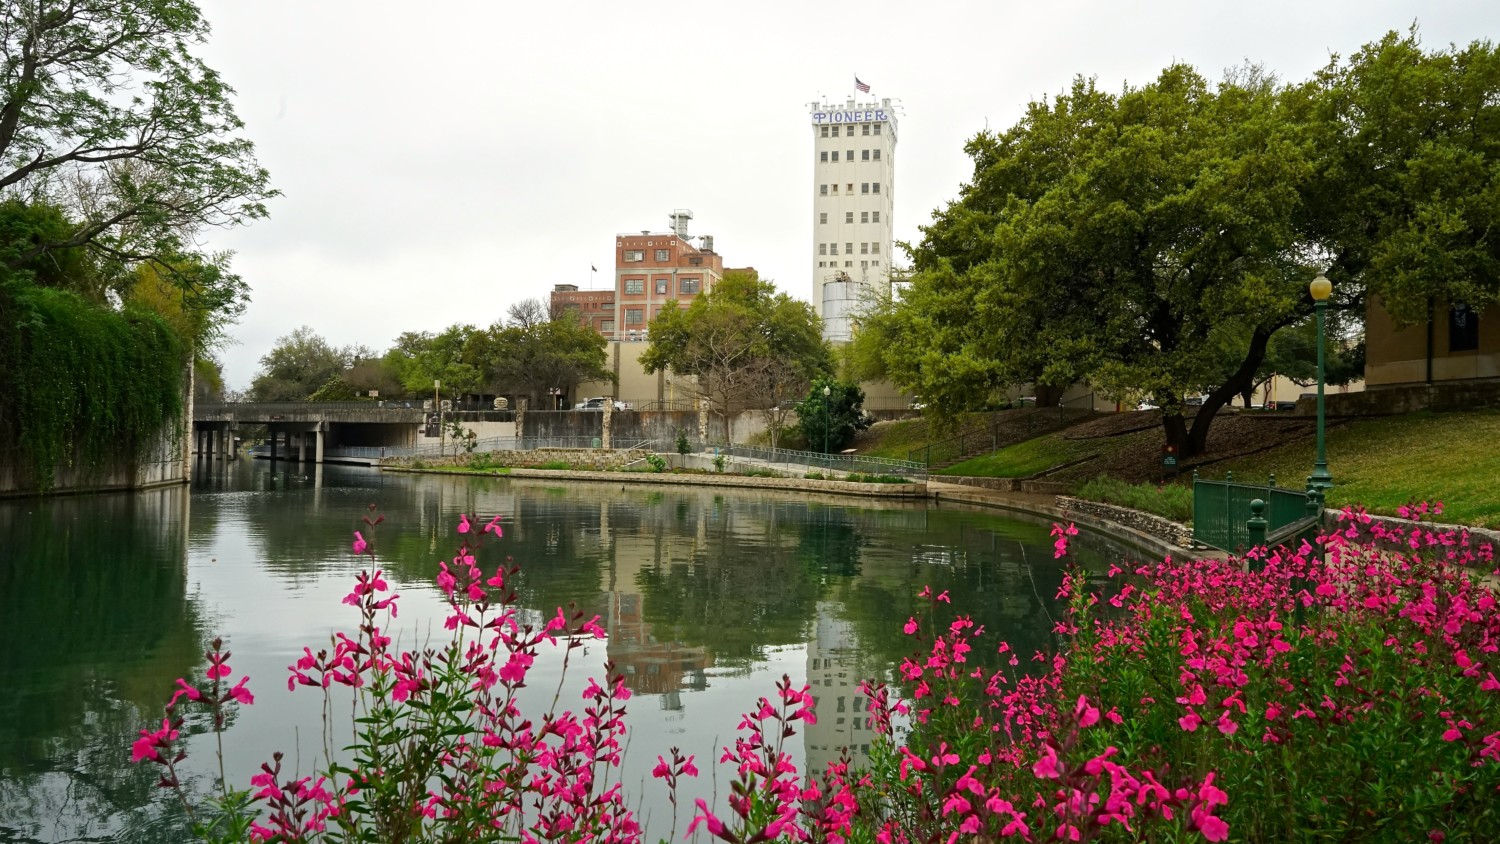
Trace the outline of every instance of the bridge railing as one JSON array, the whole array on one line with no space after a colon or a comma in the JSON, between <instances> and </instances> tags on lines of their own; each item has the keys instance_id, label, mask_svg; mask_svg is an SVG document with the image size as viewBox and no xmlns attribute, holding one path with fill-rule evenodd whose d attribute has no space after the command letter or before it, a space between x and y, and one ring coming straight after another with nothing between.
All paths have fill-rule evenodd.
<instances>
[{"instance_id":1,"label":"bridge railing","mask_svg":"<svg viewBox=\"0 0 1500 844\"><path fill-rule=\"evenodd\" d=\"M357 412L380 411L400 411L421 412L421 402L372 400L354 401L325 401L239 402L213 402L199 401L194 403L194 412L196 416L248 413L273 415L306 413L312 411L327 412L350 411Z\"/></svg>"}]
</instances>

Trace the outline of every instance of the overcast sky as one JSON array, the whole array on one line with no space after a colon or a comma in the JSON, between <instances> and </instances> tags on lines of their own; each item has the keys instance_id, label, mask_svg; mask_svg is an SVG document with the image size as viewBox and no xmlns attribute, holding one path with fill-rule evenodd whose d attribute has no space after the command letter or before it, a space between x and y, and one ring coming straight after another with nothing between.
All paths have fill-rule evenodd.
<instances>
[{"instance_id":1,"label":"overcast sky","mask_svg":"<svg viewBox=\"0 0 1500 844\"><path fill-rule=\"evenodd\" d=\"M1417 20L1428 48L1500 36L1500 2L1378 0L1130 3L1118 0L995 2L546 3L354 0L202 0L214 32L202 55L238 92L238 109L281 196L270 204L271 217L248 228L208 234L205 246L236 251L234 266L252 286L253 302L221 355L229 387L245 388L276 339L305 323L336 345L360 343L383 351L399 332L495 322L513 300L544 296L558 283L609 282L615 233L666 229L671 208L693 209L693 234L712 234L728 266L754 266L794 296L810 298L812 138L807 103L851 96L854 75L902 106L895 169L895 238L908 241L971 173L961 146L977 130L1011 126L1028 101L1063 90L1075 75L1096 76L1107 90L1145 82L1174 59L1191 63L1212 78L1249 59L1290 80L1304 79L1330 59Z\"/></svg>"}]
</instances>

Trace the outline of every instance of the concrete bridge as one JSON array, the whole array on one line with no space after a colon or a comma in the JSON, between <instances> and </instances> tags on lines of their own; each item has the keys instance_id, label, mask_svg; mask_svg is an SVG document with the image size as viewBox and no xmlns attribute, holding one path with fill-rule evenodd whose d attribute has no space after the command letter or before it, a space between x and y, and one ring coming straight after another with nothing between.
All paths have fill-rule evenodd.
<instances>
[{"instance_id":1,"label":"concrete bridge","mask_svg":"<svg viewBox=\"0 0 1500 844\"><path fill-rule=\"evenodd\" d=\"M416 402L359 402L248 402L226 403L195 402L193 410L193 450L199 457L229 459L237 456L236 428L241 425L265 425L268 431L271 458L323 463L325 458L339 459L346 450L352 454L364 454L373 448L410 448L418 445L427 421L427 413Z\"/></svg>"}]
</instances>

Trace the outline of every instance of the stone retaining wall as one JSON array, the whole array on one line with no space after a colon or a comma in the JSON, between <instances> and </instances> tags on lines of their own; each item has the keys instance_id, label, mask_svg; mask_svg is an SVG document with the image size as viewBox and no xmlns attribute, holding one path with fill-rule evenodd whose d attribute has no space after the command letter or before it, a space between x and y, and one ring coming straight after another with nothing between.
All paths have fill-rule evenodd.
<instances>
[{"instance_id":1,"label":"stone retaining wall","mask_svg":"<svg viewBox=\"0 0 1500 844\"><path fill-rule=\"evenodd\" d=\"M897 484L879 484L809 480L801 478L776 478L754 477L730 474L691 474L677 475L665 473L625 472L593 472L579 471L518 469L507 473L509 477L608 482L615 483L642 483L691 486L745 487L779 490L836 493L889 498L924 498L927 494L926 485L921 483Z\"/></svg>"},{"instance_id":2,"label":"stone retaining wall","mask_svg":"<svg viewBox=\"0 0 1500 844\"><path fill-rule=\"evenodd\" d=\"M1128 508L1062 495L1056 497L1057 505L1065 512L1079 512L1122 525L1158 538L1171 544L1185 548L1192 547L1192 531L1191 527L1148 513Z\"/></svg>"},{"instance_id":3,"label":"stone retaining wall","mask_svg":"<svg viewBox=\"0 0 1500 844\"><path fill-rule=\"evenodd\" d=\"M382 461L381 466L412 469L415 463L430 467L470 465L475 458L486 459L491 466L516 468L535 467L550 463L563 462L580 469L599 471L611 471L644 459L647 452L640 450L610 450L596 449L543 448L525 451L503 450L437 457L427 456L388 458ZM555 470L545 470L550 474L555 474Z\"/></svg>"},{"instance_id":4,"label":"stone retaining wall","mask_svg":"<svg viewBox=\"0 0 1500 844\"><path fill-rule=\"evenodd\" d=\"M1065 495L1071 491L1069 484L1063 482L1009 478L1000 478L944 475L939 477L944 482L976 487L1003 492L1012 492L1055 495Z\"/></svg>"}]
</instances>

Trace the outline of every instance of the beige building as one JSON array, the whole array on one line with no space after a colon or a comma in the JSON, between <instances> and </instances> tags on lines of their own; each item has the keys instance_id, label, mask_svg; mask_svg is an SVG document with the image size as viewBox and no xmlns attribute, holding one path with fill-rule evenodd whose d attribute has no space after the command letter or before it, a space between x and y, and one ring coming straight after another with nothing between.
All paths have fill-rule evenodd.
<instances>
[{"instance_id":1,"label":"beige building","mask_svg":"<svg viewBox=\"0 0 1500 844\"><path fill-rule=\"evenodd\" d=\"M855 313L874 294L889 289L893 239L894 152L897 139L896 113L890 99L860 103L851 98L843 104L810 103L813 143L812 300L816 312L824 321L824 339L847 342L853 334Z\"/></svg>"},{"instance_id":2,"label":"beige building","mask_svg":"<svg viewBox=\"0 0 1500 844\"><path fill-rule=\"evenodd\" d=\"M1433 319L1400 328L1378 302L1372 299L1366 313L1366 383L1370 388L1437 382L1464 381L1500 378L1500 307L1491 306L1478 313L1462 305L1451 306L1440 302L1433 307Z\"/></svg>"}]
</instances>

